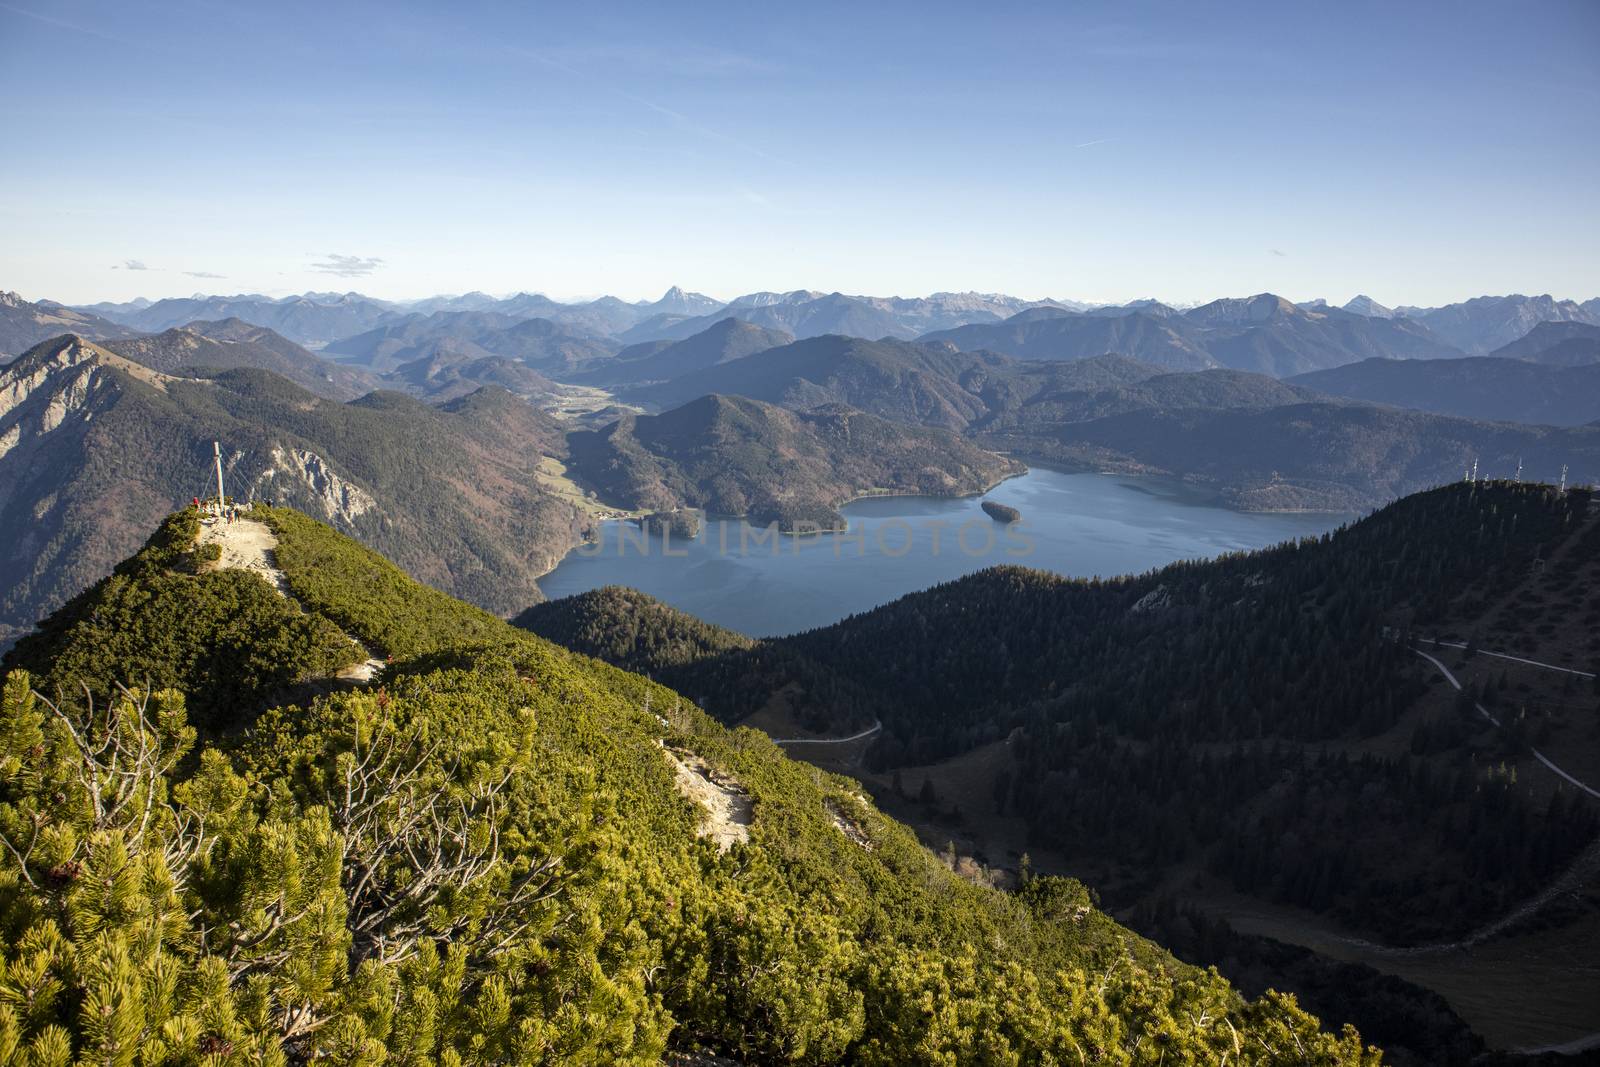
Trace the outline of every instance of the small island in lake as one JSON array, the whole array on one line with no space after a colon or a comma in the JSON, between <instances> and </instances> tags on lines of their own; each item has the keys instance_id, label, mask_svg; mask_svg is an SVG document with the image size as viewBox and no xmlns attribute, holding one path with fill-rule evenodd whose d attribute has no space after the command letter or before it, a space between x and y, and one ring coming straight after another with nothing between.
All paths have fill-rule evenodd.
<instances>
[{"instance_id":1,"label":"small island in lake","mask_svg":"<svg viewBox=\"0 0 1600 1067\"><path fill-rule=\"evenodd\" d=\"M700 512L695 509L682 508L672 511L659 511L645 515L638 520L640 526L649 532L673 538L691 540L699 535L701 524Z\"/></svg>"},{"instance_id":2,"label":"small island in lake","mask_svg":"<svg viewBox=\"0 0 1600 1067\"><path fill-rule=\"evenodd\" d=\"M990 517L999 522L1012 523L1018 521L1021 517L1020 511L1014 507L987 500L982 502L981 507Z\"/></svg>"}]
</instances>

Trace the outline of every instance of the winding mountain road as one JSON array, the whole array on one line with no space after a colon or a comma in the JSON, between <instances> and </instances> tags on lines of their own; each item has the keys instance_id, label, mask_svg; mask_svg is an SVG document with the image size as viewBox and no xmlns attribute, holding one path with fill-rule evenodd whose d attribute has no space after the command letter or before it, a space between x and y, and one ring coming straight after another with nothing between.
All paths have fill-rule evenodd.
<instances>
[{"instance_id":1,"label":"winding mountain road","mask_svg":"<svg viewBox=\"0 0 1600 1067\"><path fill-rule=\"evenodd\" d=\"M839 738L772 738L773 742L780 745L807 744L842 744L859 740L872 736L881 731L882 727L881 721L876 721L867 729L847 737Z\"/></svg>"},{"instance_id":2,"label":"winding mountain road","mask_svg":"<svg viewBox=\"0 0 1600 1067\"><path fill-rule=\"evenodd\" d=\"M1572 785L1596 799L1600 799L1600 791L1583 782L1557 765L1536 748L1530 748L1531 755L1548 769ZM1456 690L1462 690L1462 685L1444 663L1429 653L1413 648L1416 653L1433 664ZM1474 707L1484 718L1497 727L1502 724L1480 703L1474 702ZM1577 674L1583 673L1529 660L1518 661L1547 669ZM1500 658L1515 659L1516 657L1500 656ZM1492 653L1478 653L1489 655L1499 655Z\"/></svg>"},{"instance_id":3,"label":"winding mountain road","mask_svg":"<svg viewBox=\"0 0 1600 1067\"><path fill-rule=\"evenodd\" d=\"M1521 663L1556 672L1591 678L1595 677L1594 673L1567 668L1502 653L1479 650L1475 654ZM1463 643L1446 642L1416 637L1415 640L1442 647L1465 649L1469 646Z\"/></svg>"}]
</instances>

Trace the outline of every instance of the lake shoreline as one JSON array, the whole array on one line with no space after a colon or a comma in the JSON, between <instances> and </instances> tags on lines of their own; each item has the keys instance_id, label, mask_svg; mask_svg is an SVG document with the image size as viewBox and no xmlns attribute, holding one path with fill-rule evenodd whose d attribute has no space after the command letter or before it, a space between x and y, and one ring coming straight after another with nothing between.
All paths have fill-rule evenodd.
<instances>
[{"instance_id":1,"label":"lake shoreline","mask_svg":"<svg viewBox=\"0 0 1600 1067\"><path fill-rule=\"evenodd\" d=\"M970 493L934 494L911 490L868 490L832 505L838 510L861 501L889 498L923 498L931 500L956 500L982 497L1008 481L1027 476L1032 470L1025 462L1023 470L1004 475L981 489ZM633 522L644 513L600 504L596 507L615 512L606 516L590 510L588 517L597 524L612 522ZM584 546L596 542L586 538L573 544L552 564L534 576L535 583L558 569L567 559ZM814 530L779 529L779 534L786 537L808 537L847 532L846 528L821 528ZM703 527L714 521L748 521L748 515L731 515L715 514L695 509L687 509L700 511Z\"/></svg>"},{"instance_id":2,"label":"lake shoreline","mask_svg":"<svg viewBox=\"0 0 1600 1067\"><path fill-rule=\"evenodd\" d=\"M1349 518L1343 515L1246 513L1218 506L1193 487L1166 479L1055 470L1041 464L999 480L981 492L944 496L902 493L862 493L843 505L849 525L843 530L786 533L734 516L705 515L700 537L690 540L638 534L622 522L600 525L587 551L571 552L539 581L542 594L552 600L608 585L630 586L699 618L757 638L807 630L996 565L1024 566L1073 578L1108 578L1146 573L1175 562L1257 549L1323 533ZM999 525L979 508L985 497L1023 512L1020 522Z\"/></svg>"}]
</instances>

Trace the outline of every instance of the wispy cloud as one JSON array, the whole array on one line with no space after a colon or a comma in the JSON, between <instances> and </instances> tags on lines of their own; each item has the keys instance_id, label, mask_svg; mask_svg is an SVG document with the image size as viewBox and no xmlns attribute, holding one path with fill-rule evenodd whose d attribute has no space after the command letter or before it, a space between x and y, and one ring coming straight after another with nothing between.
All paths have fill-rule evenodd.
<instances>
[{"instance_id":1,"label":"wispy cloud","mask_svg":"<svg viewBox=\"0 0 1600 1067\"><path fill-rule=\"evenodd\" d=\"M144 261L137 259L126 259L121 264L113 265L110 269L122 269L132 271L150 271L159 269L148 266Z\"/></svg>"},{"instance_id":2,"label":"wispy cloud","mask_svg":"<svg viewBox=\"0 0 1600 1067\"><path fill-rule=\"evenodd\" d=\"M1073 149L1082 149L1113 142L1118 138L1102 138L1072 145Z\"/></svg>"},{"instance_id":3,"label":"wispy cloud","mask_svg":"<svg viewBox=\"0 0 1600 1067\"><path fill-rule=\"evenodd\" d=\"M540 50L544 56L577 66L603 66L622 69L629 72L690 77L740 76L771 72L777 68L769 61L718 47L698 44L607 43L595 45L565 45L547 46Z\"/></svg>"},{"instance_id":4,"label":"wispy cloud","mask_svg":"<svg viewBox=\"0 0 1600 1067\"><path fill-rule=\"evenodd\" d=\"M618 87L605 80L577 68L547 51L513 47L510 52L550 66L592 86L600 87L619 97L666 119L674 126L705 139L722 142L758 158L785 166L794 166L792 162L768 152L739 138L709 127L683 113Z\"/></svg>"},{"instance_id":5,"label":"wispy cloud","mask_svg":"<svg viewBox=\"0 0 1600 1067\"><path fill-rule=\"evenodd\" d=\"M108 41L120 44L124 43L121 39L98 29L34 11L5 4L0 4L0 10L11 14L30 19L42 24L76 33L95 37Z\"/></svg>"},{"instance_id":6,"label":"wispy cloud","mask_svg":"<svg viewBox=\"0 0 1600 1067\"><path fill-rule=\"evenodd\" d=\"M225 279L227 276L223 274L206 271L185 271L184 274L189 277L204 279Z\"/></svg>"},{"instance_id":7,"label":"wispy cloud","mask_svg":"<svg viewBox=\"0 0 1600 1067\"><path fill-rule=\"evenodd\" d=\"M366 257L329 253L321 261L311 263L311 269L317 272L330 274L342 277L364 277L372 274L384 264L384 260L376 257Z\"/></svg>"},{"instance_id":8,"label":"wispy cloud","mask_svg":"<svg viewBox=\"0 0 1600 1067\"><path fill-rule=\"evenodd\" d=\"M1273 248L1268 250L1271 255L1282 258L1286 258L1287 254L1279 249Z\"/></svg>"}]
</instances>

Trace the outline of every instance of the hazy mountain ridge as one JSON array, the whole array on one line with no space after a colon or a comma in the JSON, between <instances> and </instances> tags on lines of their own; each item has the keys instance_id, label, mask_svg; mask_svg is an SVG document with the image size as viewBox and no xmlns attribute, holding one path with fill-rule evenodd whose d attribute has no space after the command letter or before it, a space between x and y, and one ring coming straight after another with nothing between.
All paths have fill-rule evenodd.
<instances>
[{"instance_id":1,"label":"hazy mountain ridge","mask_svg":"<svg viewBox=\"0 0 1600 1067\"><path fill-rule=\"evenodd\" d=\"M383 378L385 385L437 402L466 395L484 386L497 386L524 398L548 396L556 390L556 384L522 362L486 354L478 347L469 343L444 340L430 344L425 354L398 366Z\"/></svg>"},{"instance_id":2,"label":"hazy mountain ridge","mask_svg":"<svg viewBox=\"0 0 1600 1067\"><path fill-rule=\"evenodd\" d=\"M986 350L1028 360L1075 360L1112 352L1145 362L1175 369L1200 369L1219 365L1200 341L1197 331L1169 318L1153 316L1141 310L1118 316L1058 314L1047 311L996 324L972 325L929 333L918 339L926 343L949 343L964 351Z\"/></svg>"},{"instance_id":3,"label":"hazy mountain ridge","mask_svg":"<svg viewBox=\"0 0 1600 1067\"><path fill-rule=\"evenodd\" d=\"M1559 366L1572 366L1600 362L1600 325L1570 321L1539 323L1523 337L1494 351L1491 355L1500 358L1516 359Z\"/></svg>"},{"instance_id":4,"label":"hazy mountain ridge","mask_svg":"<svg viewBox=\"0 0 1600 1067\"><path fill-rule=\"evenodd\" d=\"M1458 480L1477 463L1484 477L1510 478L1522 463L1529 479L1554 480L1568 464L1572 481L1587 483L1600 475L1600 426L1557 427L1488 422L1352 402L1321 402L1255 408L1174 410L1151 408L1023 432L979 435L979 443L1085 469L1173 475L1216 492L1224 503L1243 510L1363 511L1410 493Z\"/></svg>"},{"instance_id":5,"label":"hazy mountain ridge","mask_svg":"<svg viewBox=\"0 0 1600 1067\"><path fill-rule=\"evenodd\" d=\"M254 326L235 318L216 322L195 322L151 335L105 340L103 347L160 372L181 375L193 369L229 370L245 367L270 370L319 395L338 400L349 400L378 388L378 378L359 369L342 366L320 358L265 327Z\"/></svg>"},{"instance_id":6,"label":"hazy mountain ridge","mask_svg":"<svg viewBox=\"0 0 1600 1067\"><path fill-rule=\"evenodd\" d=\"M656 341L639 343L621 349L613 360L601 362L575 376L574 380L581 383L612 386L665 381L794 342L795 336L784 331L769 330L731 316L720 320L701 332L679 342Z\"/></svg>"},{"instance_id":7,"label":"hazy mountain ridge","mask_svg":"<svg viewBox=\"0 0 1600 1067\"><path fill-rule=\"evenodd\" d=\"M1523 360L1494 357L1474 357L1463 359L1416 361L1377 359L1298 376L1290 381L1327 394L1474 419L1575 427L1600 420L1600 361L1576 366L1548 366Z\"/></svg>"},{"instance_id":8,"label":"hazy mountain ridge","mask_svg":"<svg viewBox=\"0 0 1600 1067\"><path fill-rule=\"evenodd\" d=\"M836 333L868 339L885 338L910 339L931 331L971 322L996 322L1027 308L1057 305L1049 301L1026 301L1000 294L938 293L922 298L885 298L799 291L785 294L760 293L738 298L711 315L658 321L650 328L642 324L624 336L628 341L681 340L705 329L722 316L730 315L764 328L786 332L800 339Z\"/></svg>"},{"instance_id":9,"label":"hazy mountain ridge","mask_svg":"<svg viewBox=\"0 0 1600 1067\"><path fill-rule=\"evenodd\" d=\"M321 345L368 329L399 314L390 304L354 293L338 295L310 294L274 299L258 295L204 296L161 299L140 308L129 305L106 312L115 321L144 332L158 332L199 320L211 321L236 318L257 326L266 327L300 344Z\"/></svg>"},{"instance_id":10,"label":"hazy mountain ridge","mask_svg":"<svg viewBox=\"0 0 1600 1067\"><path fill-rule=\"evenodd\" d=\"M15 293L0 291L0 363L24 352L40 342L67 332L75 332L93 341L129 334L129 330L117 323L96 314L47 302L36 303L25 300Z\"/></svg>"},{"instance_id":11,"label":"hazy mountain ridge","mask_svg":"<svg viewBox=\"0 0 1600 1067\"><path fill-rule=\"evenodd\" d=\"M1574 322L1600 326L1600 298L1581 304L1572 300L1559 300L1549 295L1528 296L1514 294L1506 296L1482 296L1459 303L1436 308L1409 308L1399 309L1469 355L1482 355L1516 341L1544 322Z\"/></svg>"},{"instance_id":12,"label":"hazy mountain ridge","mask_svg":"<svg viewBox=\"0 0 1600 1067\"><path fill-rule=\"evenodd\" d=\"M590 335L572 333L561 325L544 318L523 319L498 311L437 311L428 315L414 314L333 343L324 350L329 356L385 374L402 365L432 356L443 345L445 355L455 361L472 354L480 358L494 355L524 363L534 370L564 373L615 353L615 344Z\"/></svg>"},{"instance_id":13,"label":"hazy mountain ridge","mask_svg":"<svg viewBox=\"0 0 1600 1067\"><path fill-rule=\"evenodd\" d=\"M1481 297L1437 308L1385 307L1363 294L1336 308L1317 300L1298 307L1270 294L1220 300L1184 310L1147 298L1120 305L1098 305L1068 300L1027 300L1002 294L944 292L913 298L860 296L807 290L747 293L726 303L674 287L656 300L631 303L612 297L566 303L532 292L497 298L480 292L407 301L384 301L354 293L311 293L275 298L258 295L210 296L88 305L79 310L137 329L156 332L199 319L237 318L272 329L297 342L321 346L405 317L446 312L491 312L519 319L545 318L580 336L615 337L623 344L688 338L730 315L764 328L782 330L802 339L835 332L859 337L912 339L969 325L1027 324L1016 315L1036 309L1041 319L1072 311L1090 318L1119 318L1134 314L1209 328L1270 326L1275 304L1324 324L1322 331L1302 327L1300 337L1278 337L1273 344L1234 344L1212 354L1223 365L1290 375L1375 356L1430 358L1452 355L1441 347L1479 356L1519 338L1543 321L1571 321L1600 325L1600 297L1581 303L1544 296ZM1156 352L1101 348L1178 367L1186 364L1155 359ZM1391 328L1363 327L1339 321L1344 314ZM1334 355L1340 342L1353 345L1346 356ZM974 343L972 347L1007 350L994 343Z\"/></svg>"},{"instance_id":14,"label":"hazy mountain ridge","mask_svg":"<svg viewBox=\"0 0 1600 1067\"><path fill-rule=\"evenodd\" d=\"M1146 307L1111 315L1107 309L1080 315L1035 312L1001 324L965 327L925 335L923 341L948 341L965 350L987 349L1027 359L1073 359L1110 352L1183 371L1218 366L1284 376L1379 355L1403 358L1439 358L1460 353L1407 320L1375 319L1327 307L1301 308L1271 293L1253 297L1219 300L1185 312L1154 314Z\"/></svg>"}]
</instances>

